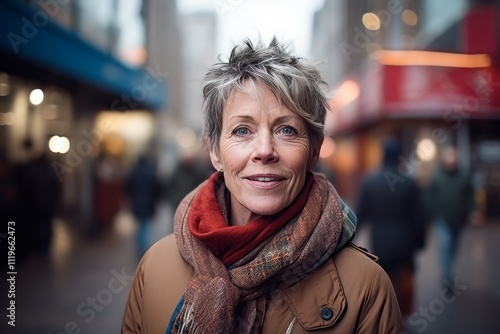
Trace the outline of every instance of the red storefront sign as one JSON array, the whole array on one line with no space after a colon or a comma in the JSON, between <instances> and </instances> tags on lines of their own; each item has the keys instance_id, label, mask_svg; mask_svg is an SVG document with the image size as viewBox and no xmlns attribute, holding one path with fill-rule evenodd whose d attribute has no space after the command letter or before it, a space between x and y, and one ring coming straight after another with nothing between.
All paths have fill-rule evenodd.
<instances>
[{"instance_id":1,"label":"red storefront sign","mask_svg":"<svg viewBox=\"0 0 500 334\"><path fill-rule=\"evenodd\" d=\"M474 118L490 117L495 115L500 117L500 74L492 68L468 68L425 66L392 66L384 65L382 73L383 99L380 111L381 115L423 117L437 117L442 115L444 111L452 109L457 110L466 110Z\"/></svg>"},{"instance_id":2,"label":"red storefront sign","mask_svg":"<svg viewBox=\"0 0 500 334\"><path fill-rule=\"evenodd\" d=\"M491 66L482 67L425 66L421 65L386 65L372 59L355 81L359 86L359 95L347 104L337 104L335 98L330 101L334 116L327 118L326 130L336 133L345 132L362 125L386 118L445 118L454 113L473 119L478 118L500 118L500 69ZM342 94L342 83L332 96Z\"/></svg>"}]
</instances>

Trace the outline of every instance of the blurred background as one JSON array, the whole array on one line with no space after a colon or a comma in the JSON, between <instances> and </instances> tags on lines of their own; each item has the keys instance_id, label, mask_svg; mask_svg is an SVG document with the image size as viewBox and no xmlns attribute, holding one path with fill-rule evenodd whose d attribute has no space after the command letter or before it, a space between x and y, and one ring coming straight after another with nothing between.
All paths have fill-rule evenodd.
<instances>
[{"instance_id":1,"label":"blurred background","mask_svg":"<svg viewBox=\"0 0 500 334\"><path fill-rule=\"evenodd\" d=\"M440 153L447 144L457 146L460 167L470 172L475 204L481 223L465 225L460 236L454 273L460 289L455 288L453 301L443 297L435 233L429 222L424 247L416 254L415 297L408 333L500 333L500 324L493 318L500 308L500 130L500 1L488 0L333 0L295 1L275 0L0 0L0 204L2 261L7 265L7 223L15 220L16 326L8 326L5 311L11 298L2 297L1 333L118 333L131 279L143 250L172 231L172 217L181 198L213 172L202 139L201 89L204 74L210 65L227 57L233 45L247 37L269 41L274 35L293 44L296 54L317 64L326 82L331 110L327 116L319 170L328 175L345 201L355 209L364 177L380 168L383 161L383 142L386 137L396 138L401 145L400 164L391 182L396 185L411 177L425 190L439 164ZM356 241L370 249L370 224L361 226ZM1 296L6 296L10 286L2 286ZM152 193L148 200L137 194Z\"/></svg>"}]
</instances>

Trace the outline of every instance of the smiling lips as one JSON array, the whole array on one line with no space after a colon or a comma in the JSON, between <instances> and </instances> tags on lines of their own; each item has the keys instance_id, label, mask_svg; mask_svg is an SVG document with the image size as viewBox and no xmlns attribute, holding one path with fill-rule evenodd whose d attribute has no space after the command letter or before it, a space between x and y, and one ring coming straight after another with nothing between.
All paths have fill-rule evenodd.
<instances>
[{"instance_id":1,"label":"smiling lips","mask_svg":"<svg viewBox=\"0 0 500 334\"><path fill-rule=\"evenodd\" d=\"M277 187L283 183L281 182L285 180L285 178L284 177L277 175L271 175L268 174L264 175L254 175L247 177L245 177L246 181L247 179L251 185L257 188L264 189L271 189Z\"/></svg>"}]
</instances>

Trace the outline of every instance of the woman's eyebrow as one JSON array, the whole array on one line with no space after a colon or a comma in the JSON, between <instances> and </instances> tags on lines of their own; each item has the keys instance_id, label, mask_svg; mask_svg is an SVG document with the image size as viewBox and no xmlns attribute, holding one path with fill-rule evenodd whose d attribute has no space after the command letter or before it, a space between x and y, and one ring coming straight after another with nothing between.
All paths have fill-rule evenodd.
<instances>
[{"instance_id":1,"label":"woman's eyebrow","mask_svg":"<svg viewBox=\"0 0 500 334\"><path fill-rule=\"evenodd\" d=\"M296 120L300 121L300 118L298 116L292 115L283 115L285 116L280 116L274 119L273 123L278 123L285 122L293 120Z\"/></svg>"},{"instance_id":2,"label":"woman's eyebrow","mask_svg":"<svg viewBox=\"0 0 500 334\"><path fill-rule=\"evenodd\" d=\"M252 121L253 119L253 117L248 115L234 115L236 116L232 116L228 118L228 120L239 119L243 119L248 121Z\"/></svg>"}]
</instances>

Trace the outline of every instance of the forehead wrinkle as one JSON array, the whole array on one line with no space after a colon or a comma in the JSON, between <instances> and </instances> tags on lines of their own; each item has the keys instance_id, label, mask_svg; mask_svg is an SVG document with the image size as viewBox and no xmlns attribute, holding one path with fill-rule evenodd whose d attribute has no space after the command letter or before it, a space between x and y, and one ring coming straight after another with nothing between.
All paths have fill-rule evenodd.
<instances>
[{"instance_id":1,"label":"forehead wrinkle","mask_svg":"<svg viewBox=\"0 0 500 334\"><path fill-rule=\"evenodd\" d=\"M282 104L278 102L277 104L273 103L268 105L267 111L270 115L274 117L281 118L281 116L274 116L282 113L283 104L282 106Z\"/></svg>"},{"instance_id":2,"label":"forehead wrinkle","mask_svg":"<svg viewBox=\"0 0 500 334\"><path fill-rule=\"evenodd\" d=\"M266 111L269 115L273 116L280 113L283 106L279 97L264 83L258 80L250 78L245 81L243 86L243 90L253 98L257 102L259 106L261 111ZM271 103L267 102L268 99L274 99Z\"/></svg>"},{"instance_id":3,"label":"forehead wrinkle","mask_svg":"<svg viewBox=\"0 0 500 334\"><path fill-rule=\"evenodd\" d=\"M245 94L249 96L254 100L258 100L260 94L257 93L257 88L253 80L251 79L246 79L244 82L236 84L231 91L224 105L224 109L229 106L232 106L234 102L235 97L237 93L241 93ZM249 84L253 85L249 88L245 87Z\"/></svg>"},{"instance_id":4,"label":"forehead wrinkle","mask_svg":"<svg viewBox=\"0 0 500 334\"><path fill-rule=\"evenodd\" d=\"M272 116L280 113L284 105L282 103L279 97L266 85L258 80L252 78L248 78L240 85L235 86L225 104L224 109L231 106L234 106L236 94L238 93L242 93L246 95L256 102L259 107L259 111L264 111ZM276 100L271 103L266 102L266 99L274 98ZM239 110L246 108L245 104L238 106Z\"/></svg>"},{"instance_id":5,"label":"forehead wrinkle","mask_svg":"<svg viewBox=\"0 0 500 334\"><path fill-rule=\"evenodd\" d=\"M285 115L277 117L276 117L274 121L277 123L290 122L288 121L294 120L301 121L301 118L295 115Z\"/></svg>"}]
</instances>

